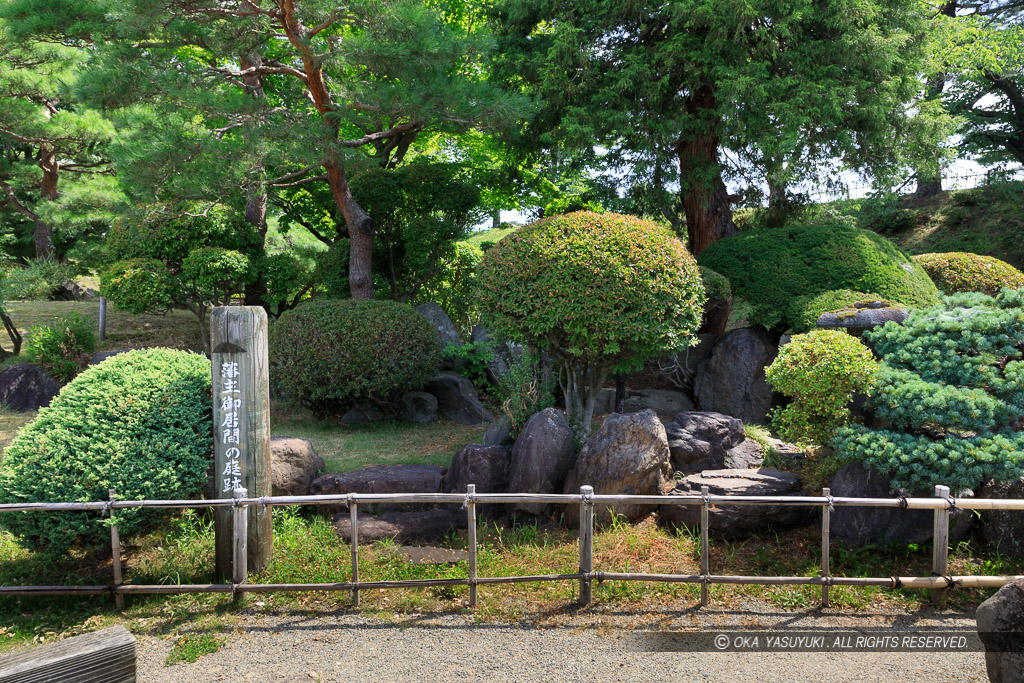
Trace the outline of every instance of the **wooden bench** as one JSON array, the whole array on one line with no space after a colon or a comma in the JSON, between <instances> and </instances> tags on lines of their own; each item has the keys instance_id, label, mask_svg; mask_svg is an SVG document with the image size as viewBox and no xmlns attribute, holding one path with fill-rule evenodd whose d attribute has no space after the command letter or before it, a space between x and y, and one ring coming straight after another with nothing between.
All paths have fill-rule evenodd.
<instances>
[{"instance_id":1,"label":"wooden bench","mask_svg":"<svg viewBox=\"0 0 1024 683\"><path fill-rule=\"evenodd\" d=\"M136 640L122 625L65 639L0 658L0 683L134 683L136 679Z\"/></svg>"}]
</instances>

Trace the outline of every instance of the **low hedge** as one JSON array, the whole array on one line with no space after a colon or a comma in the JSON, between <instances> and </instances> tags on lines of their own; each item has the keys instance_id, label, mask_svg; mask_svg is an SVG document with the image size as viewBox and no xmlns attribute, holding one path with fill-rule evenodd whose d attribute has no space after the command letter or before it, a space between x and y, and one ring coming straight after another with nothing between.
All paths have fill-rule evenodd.
<instances>
[{"instance_id":1,"label":"low hedge","mask_svg":"<svg viewBox=\"0 0 1024 683\"><path fill-rule=\"evenodd\" d=\"M198 354L167 349L147 349L120 354L86 370L70 383L34 421L22 429L5 452L0 470L0 503L84 501L106 501L110 487L123 499L178 499L199 497L205 486L212 457L211 376L210 361ZM109 532L99 512L37 512L0 514L0 526L15 534L26 547L65 551L74 546L109 546ZM128 538L151 531L172 511L129 509L119 510L116 517L122 537Z\"/></svg>"},{"instance_id":2,"label":"low hedge","mask_svg":"<svg viewBox=\"0 0 1024 683\"><path fill-rule=\"evenodd\" d=\"M926 271L941 291L946 295L967 292L979 292L995 296L1003 288L1017 289L1024 286L1024 273L1007 263L993 257L964 252L916 254L913 259Z\"/></svg>"},{"instance_id":3,"label":"low hedge","mask_svg":"<svg viewBox=\"0 0 1024 683\"><path fill-rule=\"evenodd\" d=\"M280 316L270 330L271 378L275 386L286 396L300 402L319 414L341 414L362 401L381 404L393 402L403 393L420 389L438 370L440 362L440 344L434 327L410 305L389 300L313 299Z\"/></svg>"},{"instance_id":4,"label":"low hedge","mask_svg":"<svg viewBox=\"0 0 1024 683\"><path fill-rule=\"evenodd\" d=\"M796 298L841 289L862 292L874 292L885 298L916 307L938 303L939 292L924 270L887 239L875 233L846 225L793 225L774 229L752 231L717 241L700 253L699 262L727 277L735 294L752 304L750 322L783 329L795 324L793 305Z\"/></svg>"}]
</instances>

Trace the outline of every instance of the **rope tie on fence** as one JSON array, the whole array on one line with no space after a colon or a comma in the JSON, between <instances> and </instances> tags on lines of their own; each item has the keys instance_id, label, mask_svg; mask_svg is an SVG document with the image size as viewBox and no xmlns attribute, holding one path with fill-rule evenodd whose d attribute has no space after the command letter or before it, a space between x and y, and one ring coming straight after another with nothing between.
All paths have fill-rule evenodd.
<instances>
[{"instance_id":1,"label":"rope tie on fence","mask_svg":"<svg viewBox=\"0 0 1024 683\"><path fill-rule=\"evenodd\" d=\"M593 505L593 495L592 491L581 491L581 500L582 504L587 505Z\"/></svg>"},{"instance_id":2,"label":"rope tie on fence","mask_svg":"<svg viewBox=\"0 0 1024 683\"><path fill-rule=\"evenodd\" d=\"M830 514L835 512L834 503L834 497L831 495L827 495L827 504L828 510Z\"/></svg>"},{"instance_id":3,"label":"rope tie on fence","mask_svg":"<svg viewBox=\"0 0 1024 683\"><path fill-rule=\"evenodd\" d=\"M605 572L601 571L597 571L599 572L594 572L590 573L598 580L599 585L603 584L605 577Z\"/></svg>"},{"instance_id":4,"label":"rope tie on fence","mask_svg":"<svg viewBox=\"0 0 1024 683\"><path fill-rule=\"evenodd\" d=\"M266 513L268 505L266 501L267 497L264 496L259 498L257 502L261 506L262 512Z\"/></svg>"},{"instance_id":5,"label":"rope tie on fence","mask_svg":"<svg viewBox=\"0 0 1024 683\"><path fill-rule=\"evenodd\" d=\"M899 509L909 509L909 504L906 496L901 495L898 499L899 501Z\"/></svg>"},{"instance_id":6,"label":"rope tie on fence","mask_svg":"<svg viewBox=\"0 0 1024 683\"><path fill-rule=\"evenodd\" d=\"M834 577L831 575L827 575L829 576L824 577L823 576L825 585L830 587L834 585Z\"/></svg>"},{"instance_id":7,"label":"rope tie on fence","mask_svg":"<svg viewBox=\"0 0 1024 683\"><path fill-rule=\"evenodd\" d=\"M948 510L953 512L961 510L956 506L956 498L950 495L947 499L949 504Z\"/></svg>"},{"instance_id":8,"label":"rope tie on fence","mask_svg":"<svg viewBox=\"0 0 1024 683\"><path fill-rule=\"evenodd\" d=\"M707 493L702 492L701 496L702 504L706 507L711 508L710 495Z\"/></svg>"},{"instance_id":9,"label":"rope tie on fence","mask_svg":"<svg viewBox=\"0 0 1024 683\"><path fill-rule=\"evenodd\" d=\"M113 500L104 501L103 509L103 513L110 517L113 505Z\"/></svg>"},{"instance_id":10,"label":"rope tie on fence","mask_svg":"<svg viewBox=\"0 0 1024 683\"><path fill-rule=\"evenodd\" d=\"M899 576L891 576L892 587L896 589L902 589L903 585L901 580Z\"/></svg>"},{"instance_id":11,"label":"rope tie on fence","mask_svg":"<svg viewBox=\"0 0 1024 683\"><path fill-rule=\"evenodd\" d=\"M935 572L931 572L930 575L934 577L939 578L945 581L946 583L945 589L949 589L954 587L958 583L951 576L947 575L939 574Z\"/></svg>"},{"instance_id":12,"label":"rope tie on fence","mask_svg":"<svg viewBox=\"0 0 1024 683\"><path fill-rule=\"evenodd\" d=\"M469 504L471 503L475 504L476 500L476 495L467 492L464 497L464 500L462 505L462 509L468 509Z\"/></svg>"},{"instance_id":13,"label":"rope tie on fence","mask_svg":"<svg viewBox=\"0 0 1024 683\"><path fill-rule=\"evenodd\" d=\"M346 509L350 509L352 501L353 496L352 492L345 495L347 496L343 502L346 508Z\"/></svg>"}]
</instances>

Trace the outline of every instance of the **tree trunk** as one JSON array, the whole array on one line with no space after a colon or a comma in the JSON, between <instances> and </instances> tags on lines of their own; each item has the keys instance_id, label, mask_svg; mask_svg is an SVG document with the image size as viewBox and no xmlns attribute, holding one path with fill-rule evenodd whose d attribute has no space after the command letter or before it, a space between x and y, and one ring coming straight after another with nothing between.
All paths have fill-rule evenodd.
<instances>
[{"instance_id":1,"label":"tree trunk","mask_svg":"<svg viewBox=\"0 0 1024 683\"><path fill-rule=\"evenodd\" d=\"M739 233L732 219L730 203L718 161L717 117L714 113L715 99L711 86L704 85L686 101L686 109L689 116L701 122L704 132L694 133L680 139L676 144L675 150L679 158L681 189L681 197L687 222L688 250L695 256L716 240Z\"/></svg>"},{"instance_id":2,"label":"tree trunk","mask_svg":"<svg viewBox=\"0 0 1024 683\"><path fill-rule=\"evenodd\" d=\"M51 145L43 144L40 148L40 158L38 164L43 172L40 190L41 201L55 201L58 196L58 180L59 164L56 158L56 151ZM53 239L53 228L50 224L37 214L34 220L34 241L36 258L52 258L56 252Z\"/></svg>"}]
</instances>

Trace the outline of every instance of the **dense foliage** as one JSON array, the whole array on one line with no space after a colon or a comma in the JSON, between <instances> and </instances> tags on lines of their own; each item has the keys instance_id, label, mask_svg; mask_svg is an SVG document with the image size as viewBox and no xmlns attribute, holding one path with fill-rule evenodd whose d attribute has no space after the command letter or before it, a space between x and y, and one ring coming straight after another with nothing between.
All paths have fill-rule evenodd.
<instances>
[{"instance_id":1,"label":"dense foliage","mask_svg":"<svg viewBox=\"0 0 1024 683\"><path fill-rule=\"evenodd\" d=\"M78 313L72 312L62 316L48 325L32 327L28 332L25 348L26 355L64 385L69 382L89 364L91 355L96 346L95 323L90 319Z\"/></svg>"},{"instance_id":2,"label":"dense foliage","mask_svg":"<svg viewBox=\"0 0 1024 683\"><path fill-rule=\"evenodd\" d=\"M519 355L512 358L506 371L499 377L493 392L509 422L511 437L516 437L531 416L554 405L554 383L552 379L545 380L540 355L528 347Z\"/></svg>"},{"instance_id":3,"label":"dense foliage","mask_svg":"<svg viewBox=\"0 0 1024 683\"><path fill-rule=\"evenodd\" d=\"M787 406L773 410L771 417L772 424L783 439L797 443L827 444L837 429L849 423L851 415L848 407L855 393L867 393L875 383L878 366L870 350L854 337L841 330L816 330L806 334L797 335L781 349L777 357L766 370L766 379L774 389L793 399Z\"/></svg>"},{"instance_id":4,"label":"dense foliage","mask_svg":"<svg viewBox=\"0 0 1024 683\"><path fill-rule=\"evenodd\" d=\"M6 450L0 471L0 503L19 503L41 501L106 501L109 488L114 488L121 499L177 499L198 497L207 481L207 470L212 460L211 391L210 362L201 355L165 349L149 349L120 354L86 370L67 386L15 439ZM63 551L77 545L109 547L110 537L100 512L35 513L0 514L0 524L27 546ZM130 509L118 511L116 517L123 539L151 531L170 511Z\"/></svg>"},{"instance_id":5,"label":"dense foliage","mask_svg":"<svg viewBox=\"0 0 1024 683\"><path fill-rule=\"evenodd\" d=\"M914 260L924 268L941 292L945 294L953 294L965 292L979 292L995 296L1004 287L1013 289L1024 287L1024 273L1005 262L994 257L962 252L924 254L913 256Z\"/></svg>"},{"instance_id":6,"label":"dense foliage","mask_svg":"<svg viewBox=\"0 0 1024 683\"><path fill-rule=\"evenodd\" d=\"M721 299L727 299L732 296L732 290L728 279L719 273L705 266L699 266L702 284L705 290L707 300L710 301Z\"/></svg>"},{"instance_id":7,"label":"dense foliage","mask_svg":"<svg viewBox=\"0 0 1024 683\"><path fill-rule=\"evenodd\" d=\"M361 402L384 404L395 401L401 394L421 388L439 369L440 345L433 326L409 305L387 300L345 300L317 299L308 301L281 315L271 328L270 337L271 381L284 395L306 405L319 414L341 414Z\"/></svg>"},{"instance_id":8,"label":"dense foliage","mask_svg":"<svg viewBox=\"0 0 1024 683\"><path fill-rule=\"evenodd\" d=\"M100 287L105 296L115 305L129 313L138 314L149 312L162 313L171 309L175 302L177 286L173 276L161 260L150 258L136 258L115 262L101 273Z\"/></svg>"},{"instance_id":9,"label":"dense foliage","mask_svg":"<svg viewBox=\"0 0 1024 683\"><path fill-rule=\"evenodd\" d=\"M74 280L75 272L72 266L52 258L31 259L25 267L12 266L6 269L0 282L0 291L5 301L20 300L46 300L53 299L63 287Z\"/></svg>"},{"instance_id":10,"label":"dense foliage","mask_svg":"<svg viewBox=\"0 0 1024 683\"><path fill-rule=\"evenodd\" d=\"M809 295L795 298L790 307L790 320L793 331L801 333L815 329L817 321L823 313L841 310L862 302L871 302L880 301L885 307L894 308L908 308L902 304L885 299L877 294L855 291L847 289L827 290L817 295Z\"/></svg>"},{"instance_id":11,"label":"dense foliage","mask_svg":"<svg viewBox=\"0 0 1024 683\"><path fill-rule=\"evenodd\" d=\"M485 253L477 282L483 316L497 335L547 350L562 366L562 380L569 419L588 431L595 399L613 365L623 369L638 366L646 357L685 348L699 325L705 294L695 260L669 231L650 222L623 215L579 212L544 219L510 234Z\"/></svg>"},{"instance_id":12,"label":"dense foliage","mask_svg":"<svg viewBox=\"0 0 1024 683\"><path fill-rule=\"evenodd\" d=\"M894 486L917 492L928 492L934 484L945 484L956 490L973 489L989 478L1008 479L1019 477L1024 463L1024 331L1024 289L1003 291L996 298L980 294L962 294L945 298L941 305L915 311L904 325L890 324L865 334L883 360L878 387L869 401L877 416L893 424L888 429L872 430L857 426L841 430L833 443L841 456L855 459L893 476Z\"/></svg>"},{"instance_id":13,"label":"dense foliage","mask_svg":"<svg viewBox=\"0 0 1024 683\"><path fill-rule=\"evenodd\" d=\"M845 225L810 226L795 225L775 229L746 232L715 243L701 254L700 263L721 273L728 278L734 293L752 304L751 322L784 329L797 323L800 311L793 307L799 297L840 289L877 293L885 298L913 306L924 306L938 301L938 291L925 272L887 239L872 232Z\"/></svg>"}]
</instances>

